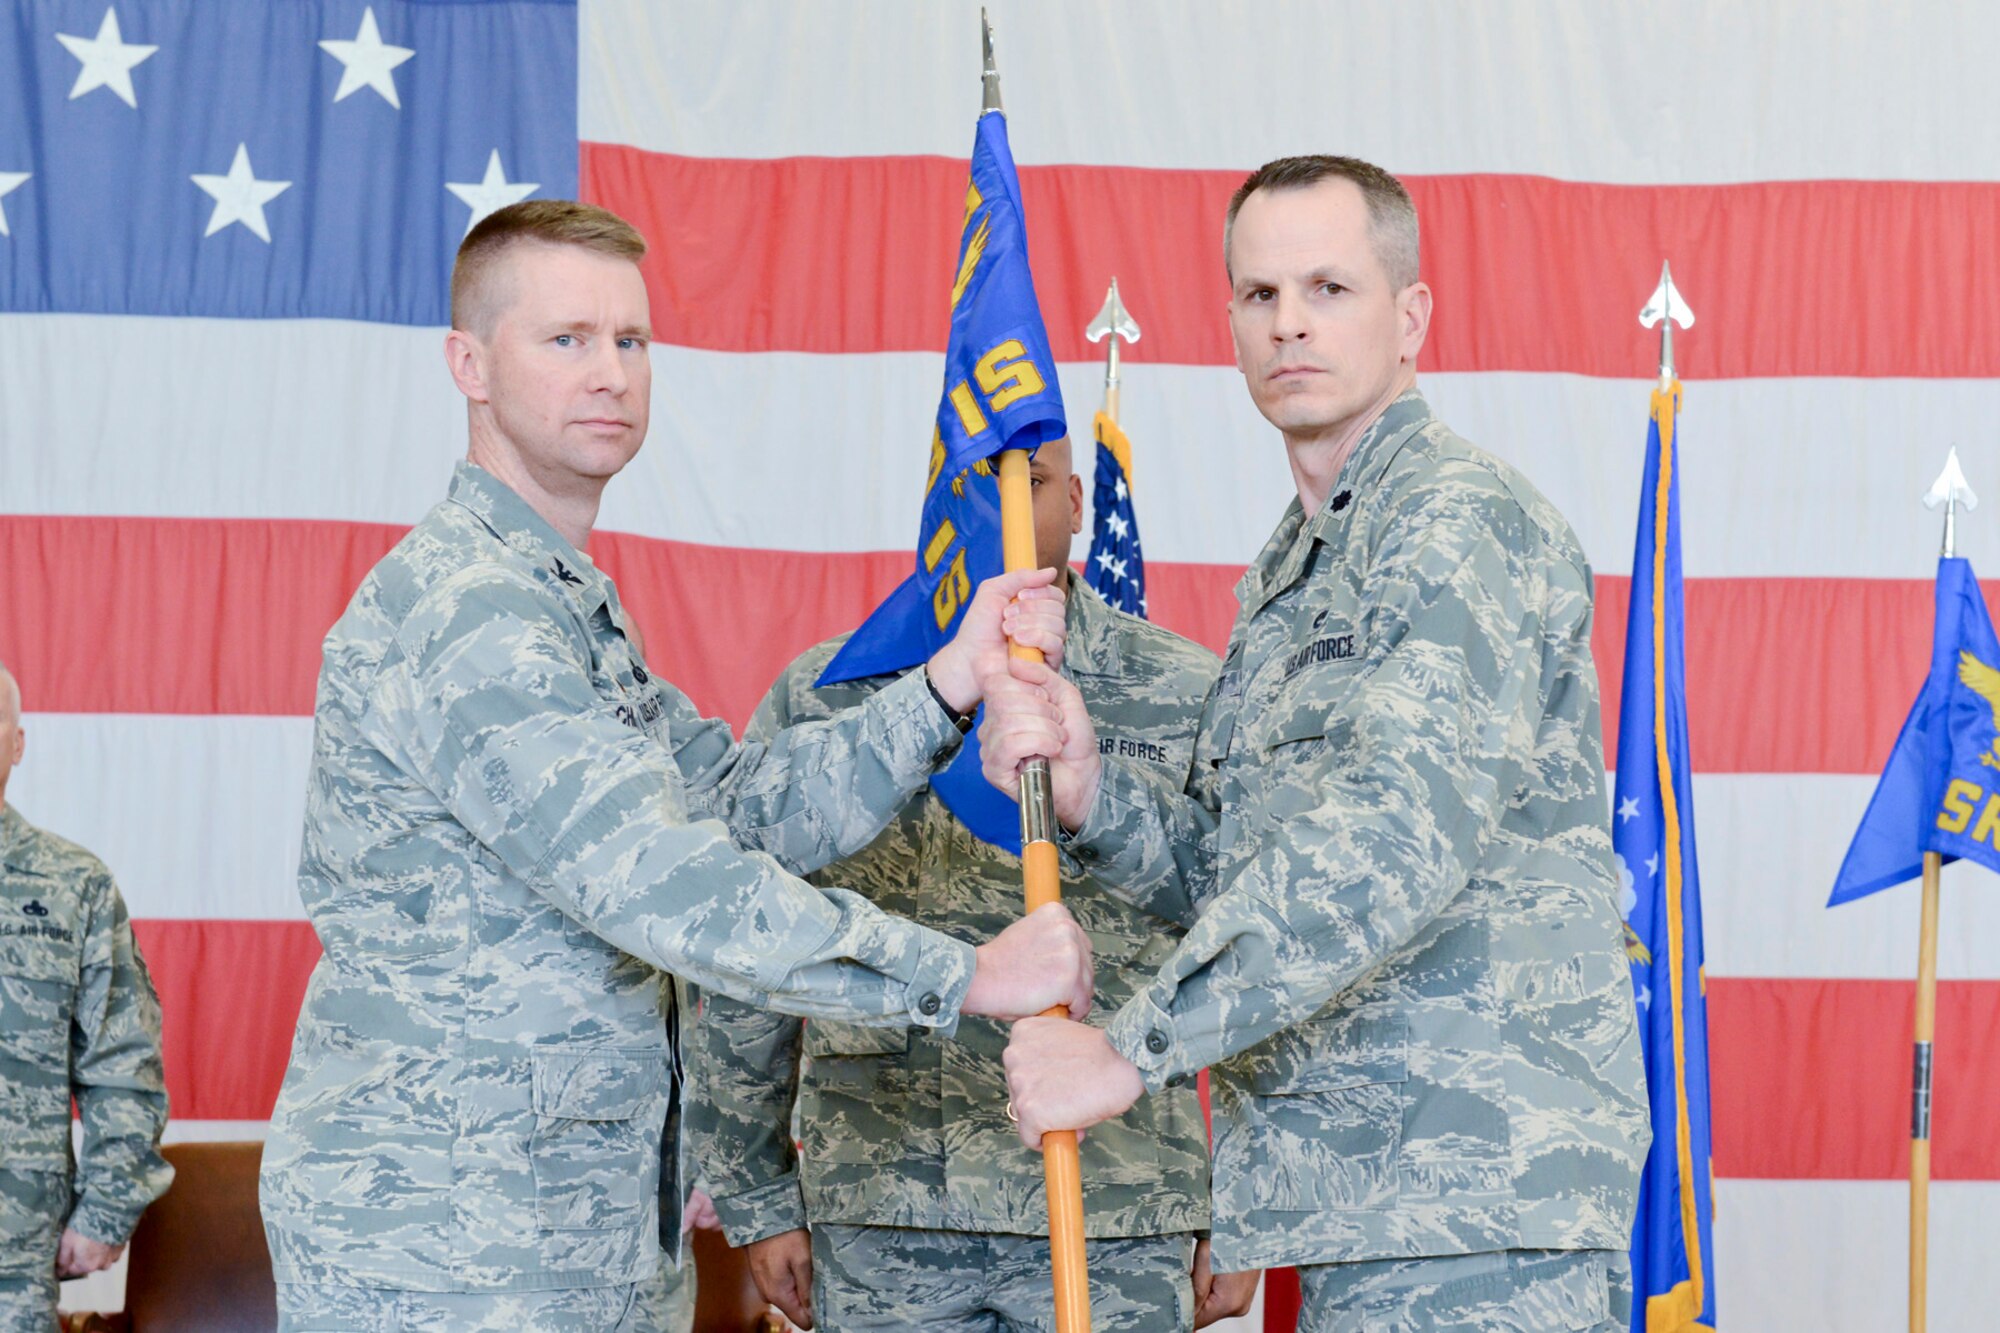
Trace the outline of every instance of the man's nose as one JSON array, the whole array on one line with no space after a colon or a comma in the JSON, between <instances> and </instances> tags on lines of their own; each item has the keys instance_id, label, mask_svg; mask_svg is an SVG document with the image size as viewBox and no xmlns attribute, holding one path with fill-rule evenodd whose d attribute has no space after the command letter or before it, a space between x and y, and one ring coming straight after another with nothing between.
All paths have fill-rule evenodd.
<instances>
[{"instance_id":1,"label":"man's nose","mask_svg":"<svg viewBox=\"0 0 2000 1333\"><path fill-rule=\"evenodd\" d=\"M624 354L616 338L599 342L591 359L588 388L592 391L603 391L621 396L629 386L630 378L624 359Z\"/></svg>"},{"instance_id":2,"label":"man's nose","mask_svg":"<svg viewBox=\"0 0 2000 1333\"><path fill-rule=\"evenodd\" d=\"M1303 300L1295 294L1279 291L1273 298L1274 310L1271 327L1271 336L1275 342L1286 342L1305 339L1309 336L1309 326L1306 320Z\"/></svg>"}]
</instances>

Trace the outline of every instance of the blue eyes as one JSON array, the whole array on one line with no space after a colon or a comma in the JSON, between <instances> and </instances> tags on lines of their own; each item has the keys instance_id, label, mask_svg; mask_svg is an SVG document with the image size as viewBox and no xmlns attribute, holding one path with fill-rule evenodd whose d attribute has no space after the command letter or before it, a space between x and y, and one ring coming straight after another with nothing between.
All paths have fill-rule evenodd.
<instances>
[{"instance_id":1,"label":"blue eyes","mask_svg":"<svg viewBox=\"0 0 2000 1333\"><path fill-rule=\"evenodd\" d=\"M556 335L552 340L556 346L567 349L579 344L576 335L565 333ZM640 350L643 344L640 339L633 337L624 337L617 340L617 346L622 350Z\"/></svg>"}]
</instances>

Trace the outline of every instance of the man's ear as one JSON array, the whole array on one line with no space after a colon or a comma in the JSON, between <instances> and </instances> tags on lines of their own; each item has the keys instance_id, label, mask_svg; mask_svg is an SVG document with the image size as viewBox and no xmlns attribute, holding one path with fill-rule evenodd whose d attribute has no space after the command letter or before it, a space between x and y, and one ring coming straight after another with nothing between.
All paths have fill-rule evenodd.
<instances>
[{"instance_id":1,"label":"man's ear","mask_svg":"<svg viewBox=\"0 0 2000 1333\"><path fill-rule=\"evenodd\" d=\"M1402 337L1401 359L1414 365L1426 340L1433 307L1432 294L1426 283L1418 282L1405 289L1399 296Z\"/></svg>"},{"instance_id":2,"label":"man's ear","mask_svg":"<svg viewBox=\"0 0 2000 1333\"><path fill-rule=\"evenodd\" d=\"M1083 522L1083 491L1081 477L1073 471L1068 478L1069 499L1071 510L1071 535L1080 534Z\"/></svg>"},{"instance_id":3,"label":"man's ear","mask_svg":"<svg viewBox=\"0 0 2000 1333\"><path fill-rule=\"evenodd\" d=\"M448 369L458 390L471 401L482 403L489 401L490 393L486 382L485 349L478 339L466 331L454 328L448 331L443 346Z\"/></svg>"}]
</instances>

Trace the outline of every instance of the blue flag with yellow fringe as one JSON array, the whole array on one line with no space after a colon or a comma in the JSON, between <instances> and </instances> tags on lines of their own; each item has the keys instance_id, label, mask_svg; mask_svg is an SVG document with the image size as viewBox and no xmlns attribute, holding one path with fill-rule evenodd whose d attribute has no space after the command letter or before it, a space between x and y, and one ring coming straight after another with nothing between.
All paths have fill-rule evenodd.
<instances>
[{"instance_id":1,"label":"blue flag with yellow fringe","mask_svg":"<svg viewBox=\"0 0 2000 1333\"><path fill-rule=\"evenodd\" d=\"M1653 1139L1643 1173L1630 1253L1634 1282L1633 1333L1713 1329L1717 1320L1713 1269L1710 1111L1702 922L1687 735L1681 530L1675 428L1681 386L1655 390L1634 557L1623 676L1613 829L1625 930L1646 1069Z\"/></svg>"},{"instance_id":2,"label":"blue flag with yellow fringe","mask_svg":"<svg viewBox=\"0 0 2000 1333\"><path fill-rule=\"evenodd\" d=\"M1034 449L1065 434L1066 419L1056 370L1031 277L1024 219L1004 115L990 111L979 118L971 161L951 303L951 323L913 572L862 624L818 678L819 685L900 671L925 661L952 636L975 588L1004 569L998 487L990 458L1005 449ZM932 779L932 788L967 828L985 841L1019 853L1018 805L983 779L975 736L970 737L953 763Z\"/></svg>"},{"instance_id":3,"label":"blue flag with yellow fringe","mask_svg":"<svg viewBox=\"0 0 2000 1333\"><path fill-rule=\"evenodd\" d=\"M1941 558L1936 577L1933 651L1929 675L1904 725L1837 876L1828 905L1836 906L1919 877L1925 851L1940 852L1947 863L1965 857L2000 871L2000 647L1977 579L1967 559Z\"/></svg>"}]
</instances>

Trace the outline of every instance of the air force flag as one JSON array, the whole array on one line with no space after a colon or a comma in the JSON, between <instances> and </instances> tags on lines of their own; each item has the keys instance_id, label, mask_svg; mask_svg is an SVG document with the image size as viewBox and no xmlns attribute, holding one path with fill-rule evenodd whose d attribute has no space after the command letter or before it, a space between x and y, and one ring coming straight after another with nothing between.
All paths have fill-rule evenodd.
<instances>
[{"instance_id":1,"label":"air force flag","mask_svg":"<svg viewBox=\"0 0 2000 1333\"><path fill-rule=\"evenodd\" d=\"M974 588L1003 569L999 495L990 457L1009 448L1033 449L1066 433L1064 407L1029 268L1026 234L1004 115L989 112L979 119L965 202L944 379L933 439L914 571L859 628L818 679L823 684L898 671L922 663L953 634ZM975 736L947 770L933 778L933 788L971 832L992 844L1019 851L1018 806L983 779Z\"/></svg>"}]
</instances>

